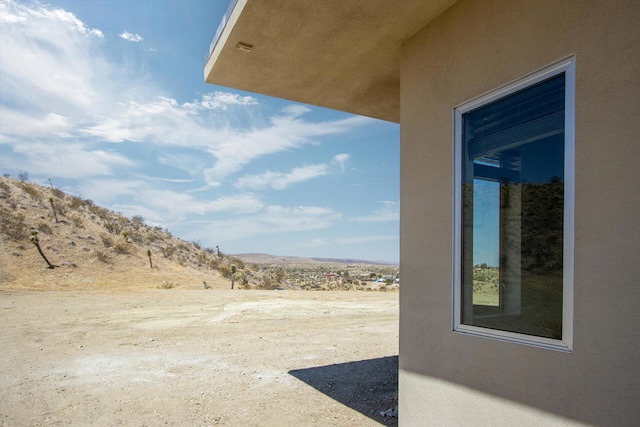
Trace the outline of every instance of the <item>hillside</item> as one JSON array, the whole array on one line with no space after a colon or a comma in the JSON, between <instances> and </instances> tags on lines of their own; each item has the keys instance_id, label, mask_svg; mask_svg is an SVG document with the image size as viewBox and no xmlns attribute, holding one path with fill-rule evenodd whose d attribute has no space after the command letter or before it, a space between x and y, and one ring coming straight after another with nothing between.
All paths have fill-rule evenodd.
<instances>
[{"instance_id":1,"label":"hillside","mask_svg":"<svg viewBox=\"0 0 640 427\"><path fill-rule=\"evenodd\" d=\"M0 176L0 288L52 290L94 289L99 290L136 290L154 288L203 289L203 281L212 289L230 289L232 277L236 288L241 289L391 290L397 288L397 284L374 282L370 280L380 277L398 277L398 266L332 262L291 257L277 257L265 255L261 258L226 255L212 248L204 248L197 242L186 242L172 235L168 230L146 225L142 217L127 218L119 214L98 206L90 200L66 194L58 189L45 187ZM37 237L44 255L56 267L51 270L29 238L32 230L38 230Z\"/></svg>"}]
</instances>

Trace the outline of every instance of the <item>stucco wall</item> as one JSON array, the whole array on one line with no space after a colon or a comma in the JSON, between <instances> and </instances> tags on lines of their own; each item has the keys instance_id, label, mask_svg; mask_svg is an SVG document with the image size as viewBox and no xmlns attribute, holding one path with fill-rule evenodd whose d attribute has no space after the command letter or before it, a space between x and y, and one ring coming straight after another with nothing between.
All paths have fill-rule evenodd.
<instances>
[{"instance_id":1,"label":"stucco wall","mask_svg":"<svg viewBox=\"0 0 640 427\"><path fill-rule=\"evenodd\" d=\"M636 0L597 1L577 0L461 0L403 44L401 74L401 264L403 282L400 297L400 424L405 426L424 425L469 425L579 423L599 425L636 425L640 417L640 332L640 273L640 3ZM455 106L571 55L576 55L576 159L574 333L573 353L566 353L452 333L452 111Z\"/></svg>"}]
</instances>

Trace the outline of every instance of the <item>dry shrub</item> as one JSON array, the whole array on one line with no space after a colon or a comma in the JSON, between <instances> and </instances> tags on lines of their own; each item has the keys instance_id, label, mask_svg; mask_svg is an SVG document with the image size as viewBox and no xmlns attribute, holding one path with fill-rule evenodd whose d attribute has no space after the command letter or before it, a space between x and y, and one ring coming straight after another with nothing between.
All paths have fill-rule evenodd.
<instances>
[{"instance_id":1,"label":"dry shrub","mask_svg":"<svg viewBox=\"0 0 640 427\"><path fill-rule=\"evenodd\" d=\"M168 246L164 247L160 247L162 248L160 249L162 254L165 258L169 258L174 254L176 250L174 246Z\"/></svg>"},{"instance_id":2,"label":"dry shrub","mask_svg":"<svg viewBox=\"0 0 640 427\"><path fill-rule=\"evenodd\" d=\"M0 198L4 199L8 199L10 195L10 189L9 185L4 182L0 182Z\"/></svg>"},{"instance_id":3,"label":"dry shrub","mask_svg":"<svg viewBox=\"0 0 640 427\"><path fill-rule=\"evenodd\" d=\"M121 227L119 223L110 219L105 219L103 225L105 229L109 232L113 234L120 234Z\"/></svg>"},{"instance_id":4,"label":"dry shrub","mask_svg":"<svg viewBox=\"0 0 640 427\"><path fill-rule=\"evenodd\" d=\"M129 254L130 250L129 245L125 242L120 241L113 246L113 249L116 254Z\"/></svg>"},{"instance_id":5,"label":"dry shrub","mask_svg":"<svg viewBox=\"0 0 640 427\"><path fill-rule=\"evenodd\" d=\"M240 258L234 257L231 260L232 263L236 265L238 269L243 269L245 268L245 264Z\"/></svg>"},{"instance_id":6,"label":"dry shrub","mask_svg":"<svg viewBox=\"0 0 640 427\"><path fill-rule=\"evenodd\" d=\"M111 261L111 256L107 253L103 251L97 250L94 253L97 259L102 262L107 263Z\"/></svg>"},{"instance_id":7,"label":"dry shrub","mask_svg":"<svg viewBox=\"0 0 640 427\"><path fill-rule=\"evenodd\" d=\"M226 278L230 279L232 274L231 269L230 267L226 266L222 266L218 267L218 270L224 278Z\"/></svg>"},{"instance_id":8,"label":"dry shrub","mask_svg":"<svg viewBox=\"0 0 640 427\"><path fill-rule=\"evenodd\" d=\"M22 182L18 183L18 184L24 192L30 195L32 199L36 200L40 200L40 195L37 189L33 187L29 184Z\"/></svg>"},{"instance_id":9,"label":"dry shrub","mask_svg":"<svg viewBox=\"0 0 640 427\"><path fill-rule=\"evenodd\" d=\"M18 212L14 213L3 209L0 212L0 234L5 235L12 240L17 241L27 238L27 228L23 214Z\"/></svg>"},{"instance_id":10,"label":"dry shrub","mask_svg":"<svg viewBox=\"0 0 640 427\"><path fill-rule=\"evenodd\" d=\"M37 229L38 231L48 235L50 235L53 233L51 228L48 223L44 222L45 221L40 221L37 225Z\"/></svg>"},{"instance_id":11,"label":"dry shrub","mask_svg":"<svg viewBox=\"0 0 640 427\"><path fill-rule=\"evenodd\" d=\"M63 199L65 195L63 191L57 188L55 188L51 190L53 195L57 198L59 199Z\"/></svg>"},{"instance_id":12,"label":"dry shrub","mask_svg":"<svg viewBox=\"0 0 640 427\"><path fill-rule=\"evenodd\" d=\"M158 289L172 289L178 286L178 284L170 283L172 282L165 281L164 283L158 286Z\"/></svg>"},{"instance_id":13,"label":"dry shrub","mask_svg":"<svg viewBox=\"0 0 640 427\"><path fill-rule=\"evenodd\" d=\"M70 210L76 210L82 206L82 199L78 197L72 196L69 201L67 205L67 206L69 209Z\"/></svg>"},{"instance_id":14,"label":"dry shrub","mask_svg":"<svg viewBox=\"0 0 640 427\"><path fill-rule=\"evenodd\" d=\"M80 228L84 228L84 220L80 215L74 214L68 217L75 227Z\"/></svg>"},{"instance_id":15,"label":"dry shrub","mask_svg":"<svg viewBox=\"0 0 640 427\"><path fill-rule=\"evenodd\" d=\"M106 235L100 235L101 239L104 246L107 248L113 247L114 242L113 241L110 236Z\"/></svg>"}]
</instances>

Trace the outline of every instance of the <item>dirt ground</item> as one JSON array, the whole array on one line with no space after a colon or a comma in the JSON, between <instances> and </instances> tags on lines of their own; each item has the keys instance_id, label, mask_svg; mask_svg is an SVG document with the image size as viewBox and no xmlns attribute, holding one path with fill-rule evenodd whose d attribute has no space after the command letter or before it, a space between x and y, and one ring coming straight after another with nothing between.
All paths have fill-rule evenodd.
<instances>
[{"instance_id":1,"label":"dirt ground","mask_svg":"<svg viewBox=\"0 0 640 427\"><path fill-rule=\"evenodd\" d=\"M397 405L398 293L360 292L244 291L158 289L126 293L95 291L44 292L0 289L0 426L74 425L113 425L342 426L397 425L397 418L379 415Z\"/></svg>"}]
</instances>

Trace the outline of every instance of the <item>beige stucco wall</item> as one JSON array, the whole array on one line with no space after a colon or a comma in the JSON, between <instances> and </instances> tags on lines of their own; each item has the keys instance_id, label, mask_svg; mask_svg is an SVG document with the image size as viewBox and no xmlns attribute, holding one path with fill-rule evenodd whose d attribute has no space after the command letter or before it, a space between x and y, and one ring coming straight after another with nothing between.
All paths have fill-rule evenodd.
<instances>
[{"instance_id":1,"label":"beige stucco wall","mask_svg":"<svg viewBox=\"0 0 640 427\"><path fill-rule=\"evenodd\" d=\"M548 425L552 424L637 425L640 419L640 151L640 3L636 0L589 1L585 0L461 0L403 44L401 71L401 260L402 275L400 337L400 424L404 426L443 425ZM452 333L452 109L457 105L571 55L576 55L576 157L574 342L572 354Z\"/></svg>"}]
</instances>

